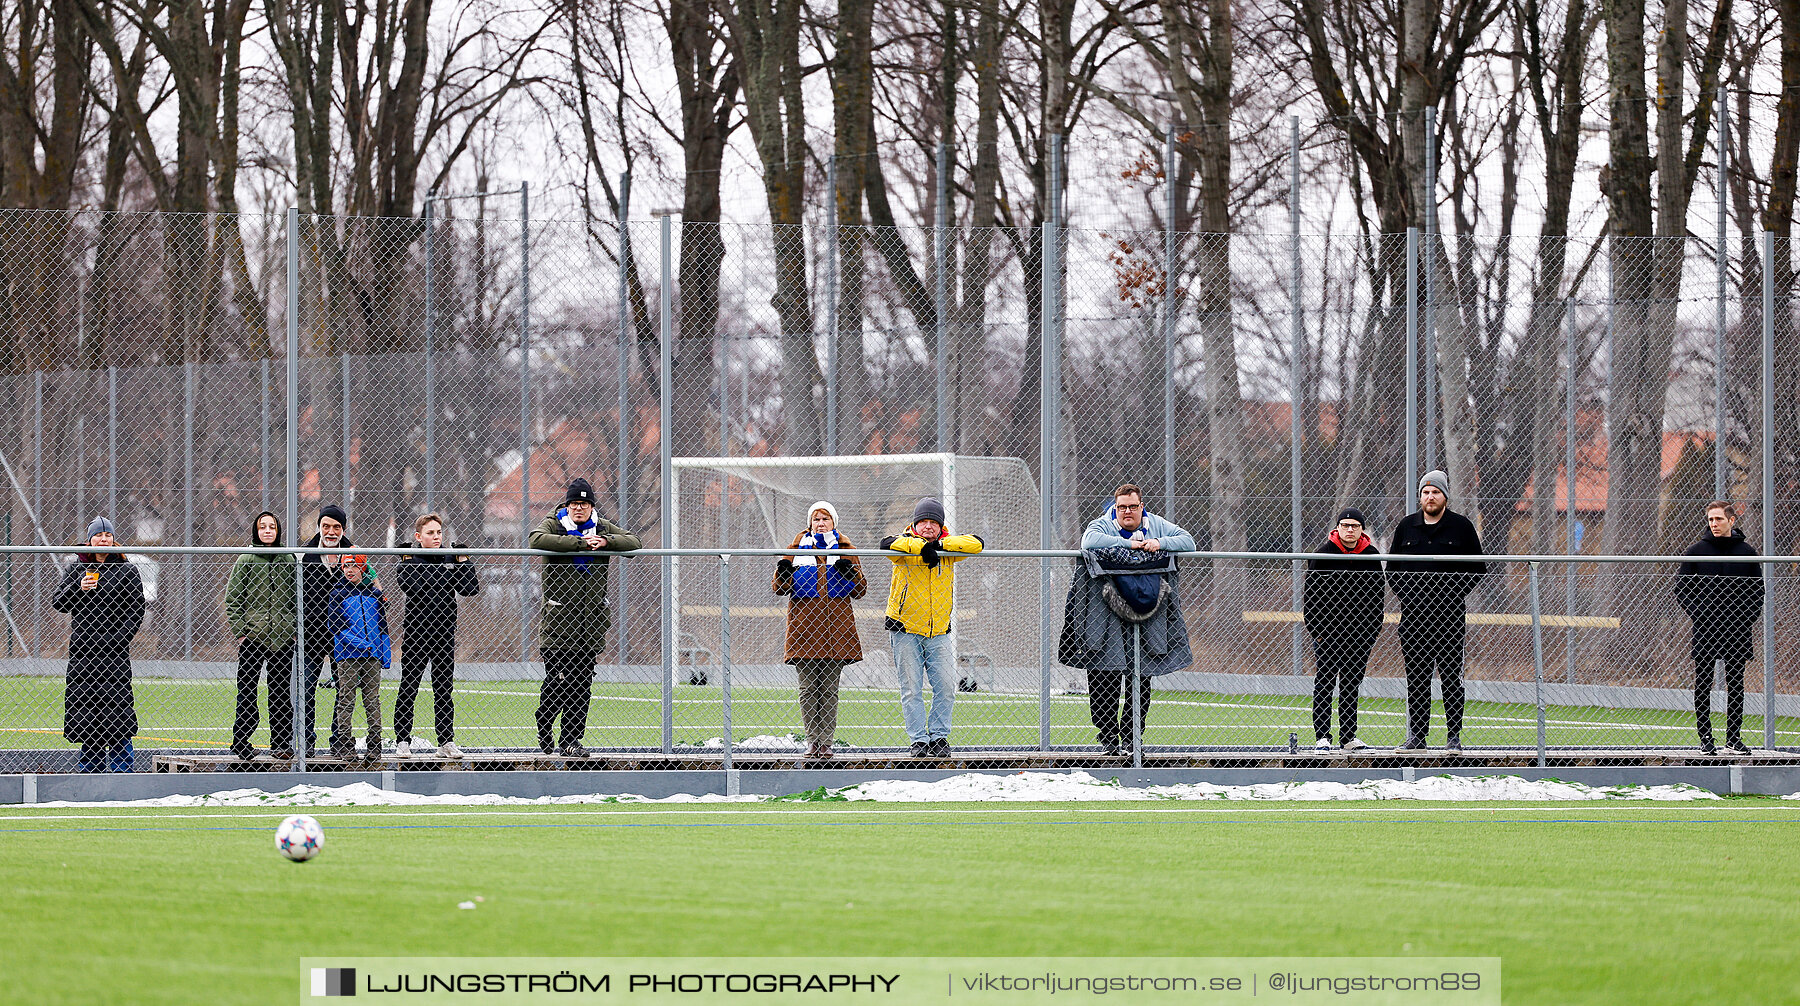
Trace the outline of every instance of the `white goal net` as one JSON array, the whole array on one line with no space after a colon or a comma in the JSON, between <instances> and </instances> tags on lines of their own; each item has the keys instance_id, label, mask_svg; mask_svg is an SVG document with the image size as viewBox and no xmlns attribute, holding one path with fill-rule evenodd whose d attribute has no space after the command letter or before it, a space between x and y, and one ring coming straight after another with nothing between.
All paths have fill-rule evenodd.
<instances>
[{"instance_id":1,"label":"white goal net","mask_svg":"<svg viewBox=\"0 0 1800 1006\"><path fill-rule=\"evenodd\" d=\"M811 503L826 499L838 510L838 531L859 548L876 548L881 538L903 531L920 496L936 496L944 503L949 531L979 535L990 550L1039 548L1040 500L1037 484L1022 459L941 454L765 458L673 458L675 514L671 534L676 548L787 547L806 526ZM1040 564L1031 558L964 562L958 566L952 631L958 677L981 690L1036 691L1039 686L1039 630ZM773 558L733 560L730 593L733 685L790 684L794 675L783 659L786 599L772 593ZM703 667L716 661L720 639L718 562L704 558L677 559L674 612L683 680L704 677ZM892 563L874 556L863 563L869 582L867 598L853 603L865 660L844 670L845 687L894 688L884 617Z\"/></svg>"}]
</instances>

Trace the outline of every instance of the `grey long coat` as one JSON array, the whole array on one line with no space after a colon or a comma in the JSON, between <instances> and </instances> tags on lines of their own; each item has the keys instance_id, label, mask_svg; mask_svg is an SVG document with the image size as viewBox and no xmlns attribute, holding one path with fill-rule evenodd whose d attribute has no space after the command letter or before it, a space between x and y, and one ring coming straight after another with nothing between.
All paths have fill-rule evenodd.
<instances>
[{"instance_id":1,"label":"grey long coat","mask_svg":"<svg viewBox=\"0 0 1800 1006\"><path fill-rule=\"evenodd\" d=\"M1105 591L1105 577L1090 576L1086 563L1078 561L1074 565L1074 574L1065 604L1065 620L1059 647L1059 661L1065 665L1090 670L1128 671L1132 668L1133 646L1131 627L1110 606ZM1142 630L1141 672L1152 677L1188 668L1194 662L1179 598L1178 572L1165 573L1162 603L1149 618L1138 624ZM1121 548L1091 550L1115 564L1124 563L1160 566L1173 564L1167 556Z\"/></svg>"}]
</instances>

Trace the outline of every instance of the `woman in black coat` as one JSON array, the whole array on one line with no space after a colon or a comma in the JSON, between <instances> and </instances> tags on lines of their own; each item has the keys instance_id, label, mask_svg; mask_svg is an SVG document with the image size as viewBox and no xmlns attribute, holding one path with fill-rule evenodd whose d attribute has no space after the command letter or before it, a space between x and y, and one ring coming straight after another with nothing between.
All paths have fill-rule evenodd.
<instances>
[{"instance_id":1,"label":"woman in black coat","mask_svg":"<svg viewBox=\"0 0 1800 1006\"><path fill-rule=\"evenodd\" d=\"M136 568L119 551L79 554L63 575L53 601L53 609L70 615L69 661L65 679L65 740L81 745L80 772L127 772L133 769L132 739L138 727L133 694L129 646L141 624L145 609L143 586ZM115 546L111 521L95 517L88 527L87 544L95 549Z\"/></svg>"},{"instance_id":2,"label":"woman in black coat","mask_svg":"<svg viewBox=\"0 0 1800 1006\"><path fill-rule=\"evenodd\" d=\"M1304 620L1315 647L1316 669L1312 717L1319 751L1331 748L1331 701L1335 690L1339 707L1339 741L1346 750L1361 750L1368 746L1357 737L1360 690L1370 653L1384 623L1385 592L1381 554L1365 531L1362 511L1350 507L1340 513L1336 527L1317 553L1365 556L1369 559L1310 560L1304 583Z\"/></svg>"}]
</instances>

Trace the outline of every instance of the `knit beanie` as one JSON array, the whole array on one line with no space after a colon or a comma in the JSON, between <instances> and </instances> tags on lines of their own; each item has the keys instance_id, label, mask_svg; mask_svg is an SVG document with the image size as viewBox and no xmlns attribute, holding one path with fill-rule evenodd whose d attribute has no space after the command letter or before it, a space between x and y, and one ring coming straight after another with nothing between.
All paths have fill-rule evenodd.
<instances>
[{"instance_id":1,"label":"knit beanie","mask_svg":"<svg viewBox=\"0 0 1800 1006\"><path fill-rule=\"evenodd\" d=\"M810 531L812 515L817 512L822 510L829 514L835 528L840 520L834 505L827 501L821 500L813 503L807 508L807 527Z\"/></svg>"},{"instance_id":2,"label":"knit beanie","mask_svg":"<svg viewBox=\"0 0 1800 1006\"><path fill-rule=\"evenodd\" d=\"M97 535L101 533L115 533L115 528L113 522L102 516L95 516L87 526L86 540L90 541Z\"/></svg>"},{"instance_id":3,"label":"knit beanie","mask_svg":"<svg viewBox=\"0 0 1800 1006\"><path fill-rule=\"evenodd\" d=\"M335 504L328 504L320 507L319 516L320 521L327 518L335 519L343 527L347 529L349 521L346 511L342 507Z\"/></svg>"},{"instance_id":4,"label":"knit beanie","mask_svg":"<svg viewBox=\"0 0 1800 1006\"><path fill-rule=\"evenodd\" d=\"M1333 523L1341 523L1346 520L1353 520L1359 524L1366 525L1366 520L1363 512L1358 509L1353 507L1349 507L1340 512Z\"/></svg>"},{"instance_id":5,"label":"knit beanie","mask_svg":"<svg viewBox=\"0 0 1800 1006\"><path fill-rule=\"evenodd\" d=\"M1450 498L1448 476L1443 470L1435 469L1426 473L1420 480L1418 485L1419 491L1428 486L1434 486L1448 498Z\"/></svg>"},{"instance_id":6,"label":"knit beanie","mask_svg":"<svg viewBox=\"0 0 1800 1006\"><path fill-rule=\"evenodd\" d=\"M920 499L915 506L912 515L912 523L916 523L921 520L931 520L941 525L945 524L946 515L942 503L936 498L928 496Z\"/></svg>"},{"instance_id":7,"label":"knit beanie","mask_svg":"<svg viewBox=\"0 0 1800 1006\"><path fill-rule=\"evenodd\" d=\"M569 485L565 495L564 503L575 502L584 502L592 505L595 500L595 494L589 482L581 478L576 478Z\"/></svg>"}]
</instances>

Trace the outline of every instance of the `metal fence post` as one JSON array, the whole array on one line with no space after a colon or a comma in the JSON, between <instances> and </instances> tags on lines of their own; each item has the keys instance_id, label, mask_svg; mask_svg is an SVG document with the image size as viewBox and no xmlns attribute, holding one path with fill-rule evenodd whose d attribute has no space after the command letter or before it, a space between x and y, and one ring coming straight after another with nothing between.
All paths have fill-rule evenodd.
<instances>
[{"instance_id":1,"label":"metal fence post","mask_svg":"<svg viewBox=\"0 0 1800 1006\"><path fill-rule=\"evenodd\" d=\"M1539 575L1539 562L1533 561L1528 564L1531 611L1532 641L1534 664L1534 697L1537 719L1537 764L1541 769L1546 763L1546 709L1544 697L1544 660Z\"/></svg>"},{"instance_id":2,"label":"metal fence post","mask_svg":"<svg viewBox=\"0 0 1800 1006\"><path fill-rule=\"evenodd\" d=\"M194 481L195 365L191 360L184 363L183 444L183 529L181 539L184 546L194 546L193 534L195 499ZM192 554L183 556L183 624L184 652L189 661L194 660L194 560Z\"/></svg>"},{"instance_id":3,"label":"metal fence post","mask_svg":"<svg viewBox=\"0 0 1800 1006\"><path fill-rule=\"evenodd\" d=\"M118 456L117 439L118 427L117 366L109 365L107 369L108 381L108 414L107 509L110 519L122 526L122 516L119 511L117 494L118 480ZM264 483L267 484L267 452L265 448L264 457ZM265 360L264 373L265 401L267 382L267 364ZM267 429L267 414L265 405L264 426ZM265 487L265 509L267 492Z\"/></svg>"},{"instance_id":4,"label":"metal fence post","mask_svg":"<svg viewBox=\"0 0 1800 1006\"><path fill-rule=\"evenodd\" d=\"M341 490L346 510L354 513L354 498L352 490L352 466L350 445L352 440L351 395L351 374L348 354L341 352L339 361L340 367L340 425Z\"/></svg>"},{"instance_id":5,"label":"metal fence post","mask_svg":"<svg viewBox=\"0 0 1800 1006\"><path fill-rule=\"evenodd\" d=\"M435 359L434 354L435 304L434 275L434 204L436 189L429 190L424 202L423 216L424 240L424 397L424 511L431 512L435 511Z\"/></svg>"},{"instance_id":6,"label":"metal fence post","mask_svg":"<svg viewBox=\"0 0 1800 1006\"><path fill-rule=\"evenodd\" d=\"M1727 249L1727 199L1725 181L1730 151L1727 118L1727 88L1721 85L1718 94L1718 120L1719 152L1715 251L1716 273L1714 463L1714 499L1727 499L1726 432L1727 302L1728 269L1729 257Z\"/></svg>"},{"instance_id":7,"label":"metal fence post","mask_svg":"<svg viewBox=\"0 0 1800 1006\"><path fill-rule=\"evenodd\" d=\"M662 211L660 234L661 287L659 301L660 327L659 393L660 531L661 546L665 549L673 548L672 522L674 514L671 430L672 424L672 349L674 336L672 326L672 214ZM672 752L675 641L673 637L673 557L664 554L660 559L662 698L662 752Z\"/></svg>"},{"instance_id":8,"label":"metal fence post","mask_svg":"<svg viewBox=\"0 0 1800 1006\"><path fill-rule=\"evenodd\" d=\"M1289 198L1290 235L1290 328L1291 340L1290 363L1290 550L1299 552L1303 546L1303 506L1301 497L1304 441L1302 421L1305 373L1305 339L1301 297L1300 249L1299 118L1290 116L1290 175ZM1302 622L1294 621L1290 626L1291 673L1295 676L1303 675ZM1291 564L1291 603L1295 611L1301 610L1303 603L1303 578L1304 562L1297 560Z\"/></svg>"},{"instance_id":9,"label":"metal fence post","mask_svg":"<svg viewBox=\"0 0 1800 1006\"><path fill-rule=\"evenodd\" d=\"M1163 460L1164 488L1162 505L1166 512L1173 513L1175 490L1174 457L1175 439L1174 420L1175 392L1176 222L1181 194L1177 191L1176 128L1172 122L1166 129L1164 158L1165 188L1164 226L1163 355Z\"/></svg>"},{"instance_id":10,"label":"metal fence post","mask_svg":"<svg viewBox=\"0 0 1800 1006\"><path fill-rule=\"evenodd\" d=\"M43 484L44 435L43 426L44 400L44 373L40 370L33 372L34 399L33 404L33 434L34 452L33 509L36 516L40 536L44 536ZM44 612L43 597L44 565L48 558L40 556L33 560L33 583L32 624L34 657L42 653L43 647L39 637L43 629Z\"/></svg>"},{"instance_id":11,"label":"metal fence post","mask_svg":"<svg viewBox=\"0 0 1800 1006\"><path fill-rule=\"evenodd\" d=\"M1141 658L1142 650L1141 641L1142 623L1133 623L1133 652L1131 672L1132 683L1131 692L1131 712L1130 716L1133 759L1133 768L1143 768L1144 727L1141 708L1143 680Z\"/></svg>"},{"instance_id":12,"label":"metal fence post","mask_svg":"<svg viewBox=\"0 0 1800 1006\"><path fill-rule=\"evenodd\" d=\"M628 516L628 489L632 456L630 437L629 384L631 314L629 283L631 264L629 228L628 224L631 175L629 171L621 174L618 218L619 244L618 303L619 323L617 353L617 420L616 475L617 519L620 526L631 527ZM628 565L621 561L616 582L617 643L620 671L629 663L629 642L627 600Z\"/></svg>"},{"instance_id":13,"label":"metal fence post","mask_svg":"<svg viewBox=\"0 0 1800 1006\"><path fill-rule=\"evenodd\" d=\"M285 440L287 473L285 489L286 528L296 545L300 542L298 515L298 489L300 481L297 429L299 333L298 209L289 207L286 217L286 253ZM302 557L296 552L294 566L296 585L296 641L290 666L290 695L292 714L293 771L304 772L313 738L304 714L308 697L305 669L305 599Z\"/></svg>"},{"instance_id":14,"label":"metal fence post","mask_svg":"<svg viewBox=\"0 0 1800 1006\"><path fill-rule=\"evenodd\" d=\"M520 403L521 487L520 492L522 533L528 538L532 526L531 501L531 445L532 441L530 329L531 298L530 287L529 200L528 183L522 182L520 190L521 234L520 378L521 384ZM529 662L531 638L530 560L520 560L520 659L522 664Z\"/></svg>"},{"instance_id":15,"label":"metal fence post","mask_svg":"<svg viewBox=\"0 0 1800 1006\"><path fill-rule=\"evenodd\" d=\"M1407 512L1416 494L1416 484L1422 473L1418 468L1419 448L1418 325L1418 273L1419 233L1417 227L1409 227L1406 232L1406 422L1405 471L1402 478L1401 513Z\"/></svg>"},{"instance_id":16,"label":"metal fence post","mask_svg":"<svg viewBox=\"0 0 1800 1006\"><path fill-rule=\"evenodd\" d=\"M953 449L949 439L949 425L946 407L948 395L947 337L948 283L949 204L953 190L950 184L950 143L940 143L937 154L936 209L933 233L935 328L935 421L936 450L949 453Z\"/></svg>"},{"instance_id":17,"label":"metal fence post","mask_svg":"<svg viewBox=\"0 0 1800 1006\"><path fill-rule=\"evenodd\" d=\"M260 495L262 509L266 511L270 505L270 374L271 368L269 359L265 357L260 363L260 379L259 383L261 418L260 459ZM110 458L115 454L109 442L109 479L110 483ZM113 423L109 420L109 441L111 436ZM116 414L110 418L116 421Z\"/></svg>"},{"instance_id":18,"label":"metal fence post","mask_svg":"<svg viewBox=\"0 0 1800 1006\"><path fill-rule=\"evenodd\" d=\"M731 671L732 665L731 644L729 578L730 574L730 555L723 552L720 556L720 616L721 642L720 659L723 768L729 772L732 767L733 736L732 725Z\"/></svg>"},{"instance_id":19,"label":"metal fence post","mask_svg":"<svg viewBox=\"0 0 1800 1006\"><path fill-rule=\"evenodd\" d=\"M826 406L826 423L825 452L829 457L838 454L838 378L840 362L838 352L838 312L840 308L840 283L838 234L837 183L838 160L834 153L828 161L826 243L827 247L826 276L826 314L825 341L827 361L825 390ZM729 454L723 434L725 429L726 373L724 365L724 345L722 341L719 387L722 438L719 453L721 457Z\"/></svg>"},{"instance_id":20,"label":"metal fence post","mask_svg":"<svg viewBox=\"0 0 1800 1006\"><path fill-rule=\"evenodd\" d=\"M1566 487L1565 552L1572 557L1578 553L1576 537L1577 505L1577 469L1576 465L1577 407L1580 375L1577 369L1575 298L1567 299L1565 310L1565 325L1567 330L1565 408L1565 449L1564 466ZM1577 610L1576 586L1577 568L1572 561L1565 570L1565 611L1570 620L1565 629L1565 680L1572 685L1576 679L1577 627L1573 620Z\"/></svg>"},{"instance_id":21,"label":"metal fence post","mask_svg":"<svg viewBox=\"0 0 1800 1006\"><path fill-rule=\"evenodd\" d=\"M1059 242L1057 221L1053 211L1042 225L1040 264L1041 273L1040 314L1040 547L1047 550L1056 547L1055 503L1057 458L1055 419L1058 408L1055 325L1057 297L1055 280L1057 247ZM1041 559L1040 628L1040 749L1050 748L1050 677L1056 663L1058 635L1052 628L1054 585L1051 558ZM1053 159L1052 167L1053 187L1055 174Z\"/></svg>"},{"instance_id":22,"label":"metal fence post","mask_svg":"<svg viewBox=\"0 0 1800 1006\"><path fill-rule=\"evenodd\" d=\"M1424 336L1425 358L1425 419L1424 430L1425 464L1427 470L1436 470L1438 466L1437 439L1437 353L1435 335L1435 264L1437 235L1435 202L1436 194L1436 128L1435 107L1427 107L1424 112L1426 171L1426 185L1423 209L1425 217L1424 240L1424 279L1425 301ZM1416 471L1411 477L1418 478Z\"/></svg>"},{"instance_id":23,"label":"metal fence post","mask_svg":"<svg viewBox=\"0 0 1800 1006\"><path fill-rule=\"evenodd\" d=\"M1761 411L1762 443L1765 459L1762 465L1762 504L1761 508L1763 548L1770 552L1774 541L1774 507L1775 493L1773 469L1774 389L1773 371L1774 361L1773 335L1775 302L1774 289L1775 233L1766 230L1763 234L1763 270L1761 353ZM1764 692L1764 748L1774 749L1776 742L1774 647L1775 582L1771 576L1773 568L1765 564L1762 569L1765 579L1762 609Z\"/></svg>"}]
</instances>

